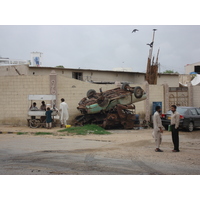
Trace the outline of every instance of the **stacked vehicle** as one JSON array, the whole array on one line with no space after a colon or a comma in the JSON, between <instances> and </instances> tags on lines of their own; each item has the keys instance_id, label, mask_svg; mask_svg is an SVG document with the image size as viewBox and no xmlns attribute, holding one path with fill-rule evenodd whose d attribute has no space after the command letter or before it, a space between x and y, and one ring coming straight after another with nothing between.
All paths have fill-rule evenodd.
<instances>
[{"instance_id":1,"label":"stacked vehicle","mask_svg":"<svg viewBox=\"0 0 200 200\"><path fill-rule=\"evenodd\" d=\"M87 97L85 97L79 102L79 106L76 108L83 114L75 117L75 125L94 124L98 124L104 128L108 128L121 127L127 129L131 129L134 127L139 127L139 120L138 116L132 110L135 109L135 105L133 103L145 100L146 98L146 94L142 88L138 86L136 87L132 87L127 83L123 83L121 87L120 87L103 92L101 88L99 93L92 89L87 92Z\"/></svg>"}]
</instances>

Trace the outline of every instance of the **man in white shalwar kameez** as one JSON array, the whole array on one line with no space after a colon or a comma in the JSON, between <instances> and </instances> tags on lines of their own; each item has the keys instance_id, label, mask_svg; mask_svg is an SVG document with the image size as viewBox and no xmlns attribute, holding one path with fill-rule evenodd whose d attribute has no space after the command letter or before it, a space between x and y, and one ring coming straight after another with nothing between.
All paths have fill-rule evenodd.
<instances>
[{"instance_id":1,"label":"man in white shalwar kameez","mask_svg":"<svg viewBox=\"0 0 200 200\"><path fill-rule=\"evenodd\" d=\"M62 97L61 101L60 106L59 112L60 110L60 115L61 127L65 126L63 127L65 127L67 123L68 117L69 119L68 109L68 105Z\"/></svg>"},{"instance_id":2,"label":"man in white shalwar kameez","mask_svg":"<svg viewBox=\"0 0 200 200\"><path fill-rule=\"evenodd\" d=\"M155 140L156 146L156 147L155 151L158 152L163 152L160 148L161 143L162 141L162 137L163 129L162 122L160 116L161 108L160 106L156 106L156 111L153 116L153 128L154 126L153 132L152 134Z\"/></svg>"}]
</instances>

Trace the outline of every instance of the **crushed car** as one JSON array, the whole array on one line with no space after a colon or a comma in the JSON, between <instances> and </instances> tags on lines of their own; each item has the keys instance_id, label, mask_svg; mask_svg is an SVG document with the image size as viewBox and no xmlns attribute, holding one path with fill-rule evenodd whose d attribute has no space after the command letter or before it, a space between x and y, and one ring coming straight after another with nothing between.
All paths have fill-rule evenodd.
<instances>
[{"instance_id":1,"label":"crushed car","mask_svg":"<svg viewBox=\"0 0 200 200\"><path fill-rule=\"evenodd\" d=\"M134 87L130 87L129 83L123 83L120 87L110 90L104 91L100 88L99 94L93 89L88 90L87 95L78 104L77 109L82 113L75 118L75 125L96 124L106 129L117 127L120 127L126 129L131 129L134 127L139 127L140 122L139 121L139 116L134 113L133 110L135 107L134 103L145 100L147 97L145 92L140 86Z\"/></svg>"}]
</instances>

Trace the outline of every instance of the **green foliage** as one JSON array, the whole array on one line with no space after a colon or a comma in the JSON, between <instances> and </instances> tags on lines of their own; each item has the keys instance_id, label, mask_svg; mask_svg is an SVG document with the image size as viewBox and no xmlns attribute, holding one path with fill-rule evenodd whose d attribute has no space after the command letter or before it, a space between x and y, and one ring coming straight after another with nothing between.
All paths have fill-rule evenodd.
<instances>
[{"instance_id":1,"label":"green foliage","mask_svg":"<svg viewBox=\"0 0 200 200\"><path fill-rule=\"evenodd\" d=\"M76 133L78 135L96 134L101 134L99 135L108 134L112 134L101 127L96 125L83 125L85 126L77 127L72 127L61 130L58 131L61 132Z\"/></svg>"},{"instance_id":2,"label":"green foliage","mask_svg":"<svg viewBox=\"0 0 200 200\"><path fill-rule=\"evenodd\" d=\"M178 74L177 70L175 73L173 70L167 70L162 73L167 74Z\"/></svg>"},{"instance_id":3,"label":"green foliage","mask_svg":"<svg viewBox=\"0 0 200 200\"><path fill-rule=\"evenodd\" d=\"M55 67L57 68L64 68L64 66L60 65L58 66Z\"/></svg>"},{"instance_id":4,"label":"green foliage","mask_svg":"<svg viewBox=\"0 0 200 200\"><path fill-rule=\"evenodd\" d=\"M37 132L33 134L37 135L52 135L54 133L46 132Z\"/></svg>"},{"instance_id":5,"label":"green foliage","mask_svg":"<svg viewBox=\"0 0 200 200\"><path fill-rule=\"evenodd\" d=\"M17 135L25 135L29 133L26 132L18 132Z\"/></svg>"}]
</instances>

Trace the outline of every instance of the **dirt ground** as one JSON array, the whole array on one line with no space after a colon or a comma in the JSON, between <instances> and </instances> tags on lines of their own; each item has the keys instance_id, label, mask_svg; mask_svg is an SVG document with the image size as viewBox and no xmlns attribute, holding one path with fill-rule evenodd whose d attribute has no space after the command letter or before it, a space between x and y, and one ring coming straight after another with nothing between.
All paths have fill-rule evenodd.
<instances>
[{"instance_id":1,"label":"dirt ground","mask_svg":"<svg viewBox=\"0 0 200 200\"><path fill-rule=\"evenodd\" d=\"M113 134L107 135L95 135L89 134L84 136L78 135L69 135L63 136L62 133L57 132L60 128L55 128L48 130L43 128L33 129L26 127L0 126L0 158L0 174L11 175L68 175L66 174L75 175L81 174L84 175L138 175L200 175L200 129L190 132L180 131L180 152L176 153L171 151L173 147L171 138L171 134L167 131L164 132L161 148L164 152L160 153L154 151L155 147L155 143L152 137L152 129L130 130L109 130ZM42 136L37 136L30 134L33 132L45 132L54 132L54 135ZM28 132L28 135L17 135L16 132Z\"/></svg>"}]
</instances>

